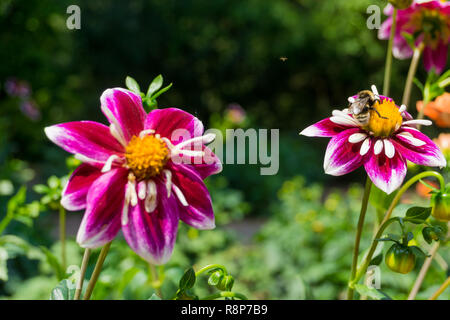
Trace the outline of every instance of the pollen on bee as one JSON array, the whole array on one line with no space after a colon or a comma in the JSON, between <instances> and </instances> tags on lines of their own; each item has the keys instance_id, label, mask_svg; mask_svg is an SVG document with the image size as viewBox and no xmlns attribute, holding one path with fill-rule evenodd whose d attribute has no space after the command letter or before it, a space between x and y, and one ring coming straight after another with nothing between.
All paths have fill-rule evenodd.
<instances>
[{"instance_id":1,"label":"pollen on bee","mask_svg":"<svg viewBox=\"0 0 450 320\"><path fill-rule=\"evenodd\" d=\"M383 98L383 102L378 102L374 104L374 110L370 110L370 117L369 122L366 126L366 130L372 132L374 136L381 137L388 137L393 133L400 128L403 120L399 109L394 102Z\"/></svg>"}]
</instances>

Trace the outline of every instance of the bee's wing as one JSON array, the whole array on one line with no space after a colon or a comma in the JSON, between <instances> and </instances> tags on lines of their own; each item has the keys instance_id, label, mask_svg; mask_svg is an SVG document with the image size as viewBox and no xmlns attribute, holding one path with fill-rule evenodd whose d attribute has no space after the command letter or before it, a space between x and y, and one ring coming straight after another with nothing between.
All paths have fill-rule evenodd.
<instances>
[{"instance_id":1,"label":"bee's wing","mask_svg":"<svg viewBox=\"0 0 450 320\"><path fill-rule=\"evenodd\" d=\"M368 96L367 98L359 99L352 103L349 109L352 113L356 115L360 114L363 110L365 106L369 99Z\"/></svg>"}]
</instances>

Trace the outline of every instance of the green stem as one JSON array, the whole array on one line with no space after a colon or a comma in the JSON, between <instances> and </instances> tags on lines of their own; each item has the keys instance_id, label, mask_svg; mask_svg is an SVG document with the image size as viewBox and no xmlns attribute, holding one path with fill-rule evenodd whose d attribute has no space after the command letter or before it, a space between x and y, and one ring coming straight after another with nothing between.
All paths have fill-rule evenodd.
<instances>
[{"instance_id":1,"label":"green stem","mask_svg":"<svg viewBox=\"0 0 450 320\"><path fill-rule=\"evenodd\" d=\"M393 42L395 34L396 24L397 9L395 8L393 9L392 22L390 36L388 44L388 47L386 57L385 69L383 87L383 95L385 96L389 96L390 82L391 73L392 61L392 52Z\"/></svg>"},{"instance_id":2,"label":"green stem","mask_svg":"<svg viewBox=\"0 0 450 320\"><path fill-rule=\"evenodd\" d=\"M228 273L225 267L219 264L210 264L212 265L208 265L200 269L195 273L196 277L197 277L203 273L213 269L219 269L223 270L224 274L228 274Z\"/></svg>"},{"instance_id":3,"label":"green stem","mask_svg":"<svg viewBox=\"0 0 450 320\"><path fill-rule=\"evenodd\" d=\"M59 212L59 222L61 250L61 261L62 269L65 270L66 268L66 248L65 244L66 240L66 213L65 209L61 206L60 205Z\"/></svg>"},{"instance_id":4,"label":"green stem","mask_svg":"<svg viewBox=\"0 0 450 320\"><path fill-rule=\"evenodd\" d=\"M443 177L438 172L432 171L425 171L413 177L404 184L397 193L387 211L373 240L369 251L360 268L358 268L356 275L353 280L349 283L349 287L353 287L360 279L365 272L371 260L376 248L379 243L374 239L380 238L384 230L391 222L396 220L390 218L394 209L395 208L404 192L415 183L422 178L432 176L438 179L442 190L445 188L445 181Z\"/></svg>"},{"instance_id":5,"label":"green stem","mask_svg":"<svg viewBox=\"0 0 450 320\"><path fill-rule=\"evenodd\" d=\"M151 280L151 284L152 286L156 291L159 297L162 298L161 286L162 284L160 280L159 281L158 273L154 265L150 263L149 264L150 276Z\"/></svg>"},{"instance_id":6,"label":"green stem","mask_svg":"<svg viewBox=\"0 0 450 320\"><path fill-rule=\"evenodd\" d=\"M364 194L363 196L360 214L358 222L354 248L352 265L351 268L351 275L348 283L352 282L355 277L357 268L358 257L359 253L359 247L363 228L366 212L367 212L368 202L372 185L372 182L369 177L367 177ZM352 301L354 293L354 289L349 286L347 293L347 299Z\"/></svg>"},{"instance_id":7,"label":"green stem","mask_svg":"<svg viewBox=\"0 0 450 320\"><path fill-rule=\"evenodd\" d=\"M373 255L378 245L378 241L374 240L381 238L385 229L393 222L398 220L394 218L388 220L381 224L376 234L375 235L368 253L362 264L362 265L357 271L356 275L352 281L350 282L349 286L352 287L358 282L366 271L369 265Z\"/></svg>"},{"instance_id":8,"label":"green stem","mask_svg":"<svg viewBox=\"0 0 450 320\"><path fill-rule=\"evenodd\" d=\"M433 245L431 249L428 253L429 255L425 260L418 275L410 292L407 299L410 300L414 300L416 296L419 291L423 281L431 265L431 263L435 256L440 245L440 241L436 241Z\"/></svg>"},{"instance_id":9,"label":"green stem","mask_svg":"<svg viewBox=\"0 0 450 320\"><path fill-rule=\"evenodd\" d=\"M85 300L89 300L90 298L96 283L100 274L102 267L103 264L108 252L112 242L108 242L102 249L99 256L92 275L85 293L83 299Z\"/></svg>"},{"instance_id":10,"label":"green stem","mask_svg":"<svg viewBox=\"0 0 450 320\"><path fill-rule=\"evenodd\" d=\"M213 300L224 297L225 298L237 298L241 300L248 300L246 296L242 294L229 291L224 291L211 295L205 297L200 299L201 300Z\"/></svg>"},{"instance_id":11,"label":"green stem","mask_svg":"<svg viewBox=\"0 0 450 320\"><path fill-rule=\"evenodd\" d=\"M77 281L75 294L74 299L75 300L79 300L81 295L84 280L87 267L89 259L90 253L90 249L86 248L83 256L79 278Z\"/></svg>"},{"instance_id":12,"label":"green stem","mask_svg":"<svg viewBox=\"0 0 450 320\"><path fill-rule=\"evenodd\" d=\"M417 119L423 119L424 117L424 113L427 106L431 99L430 98L431 93L430 90L430 85L427 80L427 82L425 85L423 95L423 104L421 109L418 114ZM420 129L420 126L418 126L418 129Z\"/></svg>"},{"instance_id":13,"label":"green stem","mask_svg":"<svg viewBox=\"0 0 450 320\"><path fill-rule=\"evenodd\" d=\"M414 50L413 55L408 73L406 81L402 100L402 104L408 106L412 87L413 80L416 73L418 63L420 59L421 54L423 50L424 46L423 42L421 42Z\"/></svg>"}]
</instances>

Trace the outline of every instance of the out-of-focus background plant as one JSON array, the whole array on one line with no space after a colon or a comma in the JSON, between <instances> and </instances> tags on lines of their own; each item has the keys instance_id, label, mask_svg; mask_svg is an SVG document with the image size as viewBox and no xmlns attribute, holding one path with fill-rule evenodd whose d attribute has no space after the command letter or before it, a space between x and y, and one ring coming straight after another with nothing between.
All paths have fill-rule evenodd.
<instances>
[{"instance_id":1,"label":"out-of-focus background plant","mask_svg":"<svg viewBox=\"0 0 450 320\"><path fill-rule=\"evenodd\" d=\"M106 122L99 110L99 97L105 88L124 86L124 76L131 75L140 83L147 83L161 72L166 82L174 84L170 91L158 98L158 107L176 106L197 115L209 128L280 128L280 170L276 176L260 176L258 165L224 165L223 172L207 181L213 200L217 228L212 231L197 231L182 224L173 258L165 267L153 270L128 248L122 237L114 241L93 295L95 299L148 299L154 292L171 299L186 268L193 265L195 269L211 263L223 263L235 278L235 289L250 298L281 299L335 299L344 297L362 188L356 184L347 189L348 183L361 180L362 170L339 178L323 174L322 157L327 141L310 140L297 137L300 129L329 115L331 110L346 107L346 97L375 83L382 84L386 43L377 40L377 30L366 29L367 7L374 3L384 8L386 1L347 0L342 1L290 0L257 1L223 0L208 1L204 0L169 1L165 0L97 1L4 0L0 4L0 59L0 167L0 242L0 297L8 299L48 299L51 291L65 275L65 267L80 264L82 252L73 239L83 214L70 212L66 217L66 242L61 246L59 194L68 174L78 163L45 139L43 128L50 124L75 120L90 119ZM448 157L449 138L441 133L448 127L449 93L428 104L424 114L441 126L424 129L428 135L437 139ZM381 288L394 298L406 298L423 261L418 261L413 272L398 277L381 264ZM445 279L450 257L449 250L439 250L417 298L428 298ZM391 96L400 99L409 62L396 60L392 69ZM81 7L81 30L68 30L66 9L72 3ZM419 190L419 194L409 193L396 212L403 213L412 203L428 206L427 190ZM381 209L375 198L369 213L366 233L370 233ZM214 293L206 280L198 280L195 293L202 296ZM421 90L414 88L411 101L422 100ZM98 251L94 251L87 273L91 274ZM426 72L419 67L416 77L425 80ZM418 231L417 239L425 249L427 245ZM422 169L416 166L409 169L413 173ZM449 299L448 290L440 298ZM370 244L363 241L362 249Z\"/></svg>"}]
</instances>

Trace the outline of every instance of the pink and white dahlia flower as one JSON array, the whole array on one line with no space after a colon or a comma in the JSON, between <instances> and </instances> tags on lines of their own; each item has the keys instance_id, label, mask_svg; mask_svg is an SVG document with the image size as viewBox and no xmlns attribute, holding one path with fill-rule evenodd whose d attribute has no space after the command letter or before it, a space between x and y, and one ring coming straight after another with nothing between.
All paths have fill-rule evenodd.
<instances>
[{"instance_id":1,"label":"pink and white dahlia flower","mask_svg":"<svg viewBox=\"0 0 450 320\"><path fill-rule=\"evenodd\" d=\"M435 0L431 1L415 1L411 6L405 9L398 10L397 14L395 35L393 45L393 54L396 58L401 59L409 58L413 55L413 51L404 36L404 33L412 35L416 40L416 45L422 41L425 46L423 53L424 68L428 71L435 67L436 73L441 73L444 69L446 64L448 47L450 39L450 2L439 1ZM389 39L391 30L392 22L393 6L389 3L383 11L388 17L379 30L378 38L382 39Z\"/></svg>"},{"instance_id":2,"label":"pink and white dahlia flower","mask_svg":"<svg viewBox=\"0 0 450 320\"><path fill-rule=\"evenodd\" d=\"M442 167L446 166L446 161L442 153L435 143L417 129L416 125L432 125L430 120L413 120L411 116L406 110L405 106L398 107L391 98L380 96L380 103L376 102L375 107L382 118L375 111L371 111L370 120L366 125L361 125L347 109L342 110L334 110L331 117L325 119L304 129L300 134L312 137L331 137L325 154L324 165L325 173L336 176L344 175L363 165L369 177L376 186L388 194L394 191L403 183L407 170L407 160L420 165ZM348 99L351 100L357 98L355 96Z\"/></svg>"},{"instance_id":3,"label":"pink and white dahlia flower","mask_svg":"<svg viewBox=\"0 0 450 320\"><path fill-rule=\"evenodd\" d=\"M149 262L156 264L164 264L171 256L180 219L189 225L199 229L211 229L215 227L213 210L209 193L203 181L207 176L220 172L222 168L220 161L205 144L210 142L216 137L212 134L203 135L204 128L202 122L192 115L177 108L157 109L147 114L142 105L141 97L130 91L119 88L105 90L101 97L101 109L109 121L109 126L91 121L81 121L58 124L45 128L45 132L48 138L63 149L73 154L83 162L72 174L63 192L61 204L70 211L86 210L77 235L77 241L82 247L89 248L99 247L111 241L121 229L127 242L136 253Z\"/></svg>"}]
</instances>

